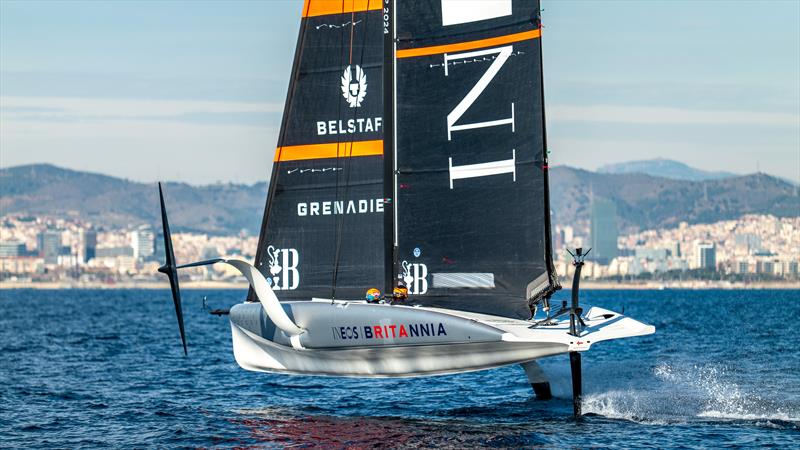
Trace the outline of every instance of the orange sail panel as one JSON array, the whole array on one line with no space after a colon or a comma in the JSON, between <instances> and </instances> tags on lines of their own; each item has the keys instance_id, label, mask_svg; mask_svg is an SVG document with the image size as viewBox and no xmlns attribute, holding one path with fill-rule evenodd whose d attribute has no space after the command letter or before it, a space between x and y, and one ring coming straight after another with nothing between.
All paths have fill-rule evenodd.
<instances>
[{"instance_id":1,"label":"orange sail panel","mask_svg":"<svg viewBox=\"0 0 800 450\"><path fill-rule=\"evenodd\" d=\"M381 0L305 0L303 11L303 17L311 17L335 14L339 14L368 11L373 10L378 10L382 8L382 4Z\"/></svg>"},{"instance_id":2,"label":"orange sail panel","mask_svg":"<svg viewBox=\"0 0 800 450\"><path fill-rule=\"evenodd\" d=\"M332 143L286 146L277 148L274 161L288 161L307 160L329 158L340 158L383 155L383 140L372 140L367 141Z\"/></svg>"},{"instance_id":3,"label":"orange sail panel","mask_svg":"<svg viewBox=\"0 0 800 450\"><path fill-rule=\"evenodd\" d=\"M526 31L490 38L464 42L442 45L398 50L396 54L397 58L403 58L432 55L446 53L451 53L495 46L538 38L542 35L539 29Z\"/></svg>"}]
</instances>

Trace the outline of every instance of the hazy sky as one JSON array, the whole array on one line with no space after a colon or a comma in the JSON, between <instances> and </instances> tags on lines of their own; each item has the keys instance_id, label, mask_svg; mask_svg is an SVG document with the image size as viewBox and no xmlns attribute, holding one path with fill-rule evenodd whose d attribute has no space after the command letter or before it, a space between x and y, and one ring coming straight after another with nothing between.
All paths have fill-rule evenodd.
<instances>
[{"instance_id":1,"label":"hazy sky","mask_svg":"<svg viewBox=\"0 0 800 450\"><path fill-rule=\"evenodd\" d=\"M203 183L221 181L252 182L268 178L298 30L302 1L182 2L14 1L0 0L0 167L42 162L145 181L164 179ZM548 132L553 163L593 169L608 163L660 157L675 159L703 169L748 173L760 170L800 182L800 1L587 1L543 0L543 34Z\"/></svg>"}]
</instances>

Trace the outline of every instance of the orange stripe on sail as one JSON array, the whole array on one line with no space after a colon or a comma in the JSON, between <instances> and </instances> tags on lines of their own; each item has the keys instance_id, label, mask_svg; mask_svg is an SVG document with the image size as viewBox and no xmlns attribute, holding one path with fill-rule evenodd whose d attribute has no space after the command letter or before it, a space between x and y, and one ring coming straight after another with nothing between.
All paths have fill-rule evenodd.
<instances>
[{"instance_id":1,"label":"orange stripe on sail","mask_svg":"<svg viewBox=\"0 0 800 450\"><path fill-rule=\"evenodd\" d=\"M383 155L383 140L365 141L301 145L279 147L276 149L274 161L283 161L306 160L329 158L338 158Z\"/></svg>"},{"instance_id":2,"label":"orange stripe on sail","mask_svg":"<svg viewBox=\"0 0 800 450\"><path fill-rule=\"evenodd\" d=\"M378 10L382 9L382 0L305 0L303 11L303 17L308 17L347 13L360 12L371 10Z\"/></svg>"},{"instance_id":3,"label":"orange stripe on sail","mask_svg":"<svg viewBox=\"0 0 800 450\"><path fill-rule=\"evenodd\" d=\"M396 55L397 58L403 58L423 56L457 52L488 47L538 38L542 35L539 29L531 30L497 37L465 42L427 47L397 50Z\"/></svg>"}]
</instances>

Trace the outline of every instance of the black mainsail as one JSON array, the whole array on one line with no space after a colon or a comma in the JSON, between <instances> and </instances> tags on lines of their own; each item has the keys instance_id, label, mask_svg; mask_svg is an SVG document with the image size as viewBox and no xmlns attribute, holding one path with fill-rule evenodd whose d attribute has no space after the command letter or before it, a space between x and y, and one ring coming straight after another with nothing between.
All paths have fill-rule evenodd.
<instances>
[{"instance_id":1,"label":"black mainsail","mask_svg":"<svg viewBox=\"0 0 800 450\"><path fill-rule=\"evenodd\" d=\"M260 239L256 264L284 299L307 300L313 297L361 298L368 287L390 288L399 280L406 282L414 304L520 318L531 317L530 302L551 294L558 286L551 253L539 9L538 1L508 0L306 0Z\"/></svg>"},{"instance_id":2,"label":"black mainsail","mask_svg":"<svg viewBox=\"0 0 800 450\"><path fill-rule=\"evenodd\" d=\"M393 104L386 106L393 119L396 199L394 203L395 219L396 272L408 285L414 303L526 319L532 314L528 302L551 294L558 286L551 256L546 145L545 140L539 2L522 0L407 0L393 2L394 49L385 49L393 52Z\"/></svg>"},{"instance_id":3,"label":"black mainsail","mask_svg":"<svg viewBox=\"0 0 800 450\"><path fill-rule=\"evenodd\" d=\"M383 102L382 98L383 24L380 0L306 0L273 168L255 263L283 299L307 299L318 297L361 298L366 287L382 284L384 252L383 237Z\"/></svg>"}]
</instances>

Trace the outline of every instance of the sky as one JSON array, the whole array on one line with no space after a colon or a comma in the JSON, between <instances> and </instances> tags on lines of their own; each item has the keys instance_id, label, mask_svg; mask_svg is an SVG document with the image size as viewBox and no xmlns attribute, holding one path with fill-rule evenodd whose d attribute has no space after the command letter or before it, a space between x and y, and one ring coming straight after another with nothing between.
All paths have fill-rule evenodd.
<instances>
[{"instance_id":1,"label":"sky","mask_svg":"<svg viewBox=\"0 0 800 450\"><path fill-rule=\"evenodd\" d=\"M141 181L170 180L201 184L220 182L251 183L268 179L299 27L302 1L130 1L98 2L0 0L0 168L41 162ZM760 171L800 182L800 0L770 1L543 0L545 94L551 163L595 170L604 164L661 157L677 160L701 169L745 174Z\"/></svg>"}]
</instances>

